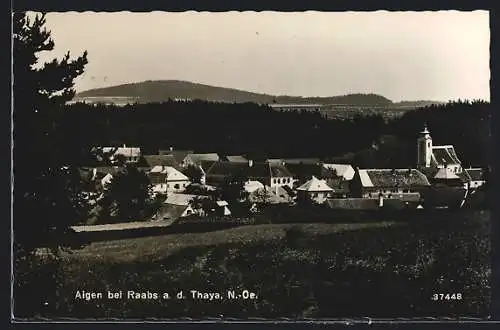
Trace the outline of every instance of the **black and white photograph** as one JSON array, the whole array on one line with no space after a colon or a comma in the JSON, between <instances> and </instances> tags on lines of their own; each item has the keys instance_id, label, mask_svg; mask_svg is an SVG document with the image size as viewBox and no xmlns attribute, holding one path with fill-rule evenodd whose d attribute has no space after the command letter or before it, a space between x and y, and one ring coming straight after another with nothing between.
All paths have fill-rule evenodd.
<instances>
[{"instance_id":1,"label":"black and white photograph","mask_svg":"<svg viewBox=\"0 0 500 330\"><path fill-rule=\"evenodd\" d=\"M486 10L401 12L379 11L358 12L198 11L104 12L15 12L12 16L12 201L12 318L19 321L96 320L223 320L357 320L490 319L491 294L491 194L492 160L490 88L490 13Z\"/></svg>"}]
</instances>

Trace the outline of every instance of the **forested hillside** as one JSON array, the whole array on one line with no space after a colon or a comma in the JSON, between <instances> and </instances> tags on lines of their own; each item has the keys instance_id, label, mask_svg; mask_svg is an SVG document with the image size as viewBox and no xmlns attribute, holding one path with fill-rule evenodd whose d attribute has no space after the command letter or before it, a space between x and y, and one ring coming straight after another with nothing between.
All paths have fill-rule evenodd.
<instances>
[{"instance_id":1,"label":"forested hillside","mask_svg":"<svg viewBox=\"0 0 500 330\"><path fill-rule=\"evenodd\" d=\"M141 146L146 153L154 153L160 148L192 149L202 152L218 152L222 154L246 154L255 159L270 157L316 157L329 158L351 153L362 166L412 166L416 160L416 137L426 121L436 144L453 144L464 163L478 166L488 163L489 118L490 104L483 102L459 102L427 107L407 113L401 117L386 123L381 116L357 116L348 120L327 119L318 112L281 112L272 110L268 107L250 103L236 104L220 104L200 101L188 102L171 102L133 105L127 107L95 106L76 104L69 106L64 115L65 142L70 152L96 145L115 145L124 144ZM375 149L371 147L377 141Z\"/></svg>"}]
</instances>

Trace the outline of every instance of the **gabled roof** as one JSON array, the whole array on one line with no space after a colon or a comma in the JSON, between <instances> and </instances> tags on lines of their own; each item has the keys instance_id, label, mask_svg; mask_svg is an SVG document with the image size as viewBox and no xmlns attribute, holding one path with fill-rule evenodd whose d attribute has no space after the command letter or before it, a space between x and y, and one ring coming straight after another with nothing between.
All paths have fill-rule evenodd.
<instances>
[{"instance_id":1,"label":"gabled roof","mask_svg":"<svg viewBox=\"0 0 500 330\"><path fill-rule=\"evenodd\" d=\"M461 164L452 145L447 145L443 146L433 146L432 149L432 160L434 164L440 165L444 165L448 164L450 165L457 164Z\"/></svg>"},{"instance_id":2,"label":"gabled roof","mask_svg":"<svg viewBox=\"0 0 500 330\"><path fill-rule=\"evenodd\" d=\"M219 161L220 159L219 155L216 153L207 153L195 154L194 153L186 155L185 159L189 159L193 162L198 163L198 164L203 161Z\"/></svg>"},{"instance_id":3,"label":"gabled roof","mask_svg":"<svg viewBox=\"0 0 500 330\"><path fill-rule=\"evenodd\" d=\"M242 163L246 163L249 161L244 156L240 155L233 155L231 156L227 156L225 157L228 162Z\"/></svg>"},{"instance_id":4,"label":"gabled roof","mask_svg":"<svg viewBox=\"0 0 500 330\"><path fill-rule=\"evenodd\" d=\"M191 150L159 150L159 155L172 155L174 158L176 162L180 164L185 158L188 154L192 154L194 152Z\"/></svg>"},{"instance_id":5,"label":"gabled roof","mask_svg":"<svg viewBox=\"0 0 500 330\"><path fill-rule=\"evenodd\" d=\"M182 181L189 180L189 178L185 175L176 169L170 166L156 166L151 169L150 174L161 174L166 176L166 180L171 181Z\"/></svg>"},{"instance_id":6,"label":"gabled roof","mask_svg":"<svg viewBox=\"0 0 500 330\"><path fill-rule=\"evenodd\" d=\"M176 161L174 156L170 154L171 155L144 155L142 158L146 166L152 168L156 166L170 166L175 168L179 166L179 163Z\"/></svg>"},{"instance_id":7,"label":"gabled roof","mask_svg":"<svg viewBox=\"0 0 500 330\"><path fill-rule=\"evenodd\" d=\"M415 169L359 169L359 174L361 181L362 187L405 187L428 186L430 185L426 175Z\"/></svg>"},{"instance_id":8,"label":"gabled roof","mask_svg":"<svg viewBox=\"0 0 500 330\"><path fill-rule=\"evenodd\" d=\"M270 169L272 178L273 177L291 177L293 176L290 172L286 167L286 166L280 163L269 163L268 165Z\"/></svg>"},{"instance_id":9,"label":"gabled roof","mask_svg":"<svg viewBox=\"0 0 500 330\"><path fill-rule=\"evenodd\" d=\"M214 177L222 178L231 177L229 176L237 177L241 177L252 180L260 180L268 178L271 176L269 165L265 163L253 163L252 166L246 163L215 162L206 172L207 178L216 178Z\"/></svg>"},{"instance_id":10,"label":"gabled roof","mask_svg":"<svg viewBox=\"0 0 500 330\"><path fill-rule=\"evenodd\" d=\"M302 191L315 192L330 192L334 191L333 189L328 186L324 180L320 180L314 176L313 176L311 180L307 181L306 183L296 189Z\"/></svg>"},{"instance_id":11,"label":"gabled roof","mask_svg":"<svg viewBox=\"0 0 500 330\"><path fill-rule=\"evenodd\" d=\"M323 165L326 169L335 170L335 171L338 176L342 177L346 180L350 180L354 177L355 172L354 168L351 165L347 164L328 164L324 163Z\"/></svg>"},{"instance_id":12,"label":"gabled roof","mask_svg":"<svg viewBox=\"0 0 500 330\"><path fill-rule=\"evenodd\" d=\"M283 158L279 159L275 158L274 159L270 158L272 159L267 159L266 162L273 163L277 163L275 162L281 163L285 163L285 165L292 164L309 164L307 165L320 164L321 162L322 161L318 158Z\"/></svg>"},{"instance_id":13,"label":"gabled roof","mask_svg":"<svg viewBox=\"0 0 500 330\"><path fill-rule=\"evenodd\" d=\"M326 184L331 188L332 188L334 192L339 193L348 193L350 189L349 186L349 181L340 177L338 178L331 178L325 179Z\"/></svg>"},{"instance_id":14,"label":"gabled roof","mask_svg":"<svg viewBox=\"0 0 500 330\"><path fill-rule=\"evenodd\" d=\"M159 217L164 218L171 220L176 220L182 216L182 215L186 210L189 206L190 205L164 204L161 208L158 214Z\"/></svg>"}]
</instances>

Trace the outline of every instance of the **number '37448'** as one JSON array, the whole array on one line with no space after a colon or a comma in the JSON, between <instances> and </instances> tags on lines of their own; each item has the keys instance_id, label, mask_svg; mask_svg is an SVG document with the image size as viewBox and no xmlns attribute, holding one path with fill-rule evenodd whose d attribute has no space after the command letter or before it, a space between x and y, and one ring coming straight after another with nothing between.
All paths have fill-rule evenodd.
<instances>
[{"instance_id":1,"label":"number '37448'","mask_svg":"<svg viewBox=\"0 0 500 330\"><path fill-rule=\"evenodd\" d=\"M432 295L431 300L435 301L446 300L462 300L462 294L460 293L436 293Z\"/></svg>"}]
</instances>

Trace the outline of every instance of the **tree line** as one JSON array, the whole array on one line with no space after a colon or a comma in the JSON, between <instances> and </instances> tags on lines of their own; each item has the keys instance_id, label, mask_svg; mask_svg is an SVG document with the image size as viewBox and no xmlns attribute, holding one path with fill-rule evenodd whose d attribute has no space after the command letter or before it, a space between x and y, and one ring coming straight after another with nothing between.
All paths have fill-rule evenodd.
<instances>
[{"instance_id":1,"label":"tree line","mask_svg":"<svg viewBox=\"0 0 500 330\"><path fill-rule=\"evenodd\" d=\"M302 157L319 157L325 159L337 159L343 155L351 153L347 161L353 161L354 155L361 165L376 167L389 165L412 166L416 161L416 140L425 123L429 126L435 144L453 144L464 163L482 167L488 163L489 120L490 104L483 101L460 101L437 105L431 105L405 113L402 117L386 121L379 115L358 115L350 119L328 119L318 111L276 111L267 106L250 103L216 103L196 100L183 102L171 101L160 103L130 105L123 107L108 105L92 105L80 103L68 105L63 117L64 140L69 150L87 150L93 145L120 145L141 146L145 154L154 154L161 148L187 149L199 152L217 152L222 155L245 154L254 159ZM373 143L381 148L372 150ZM379 143L382 136L384 143Z\"/></svg>"}]
</instances>

